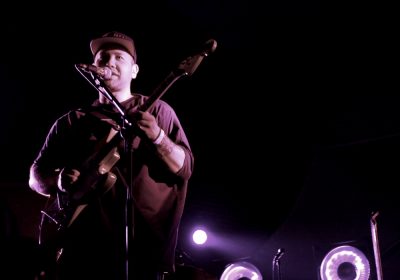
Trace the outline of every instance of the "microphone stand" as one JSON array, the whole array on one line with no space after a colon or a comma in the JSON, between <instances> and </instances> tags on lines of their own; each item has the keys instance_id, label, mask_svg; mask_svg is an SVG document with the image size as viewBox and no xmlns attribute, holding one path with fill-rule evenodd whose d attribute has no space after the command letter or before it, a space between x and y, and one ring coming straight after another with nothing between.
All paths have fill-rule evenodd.
<instances>
[{"instance_id":1,"label":"microphone stand","mask_svg":"<svg viewBox=\"0 0 400 280\"><path fill-rule=\"evenodd\" d=\"M283 248L279 248L273 259L272 264L272 279L275 280L275 275L277 275L277 280L281 280L281 273L280 264L280 260L283 255L285 251Z\"/></svg>"},{"instance_id":2,"label":"microphone stand","mask_svg":"<svg viewBox=\"0 0 400 280\"><path fill-rule=\"evenodd\" d=\"M133 216L133 199L131 191L133 187L133 177L132 170L133 158L132 141L136 136L133 132L134 127L127 117L124 109L118 100L109 91L103 80L97 75L76 64L75 66L78 71L92 86L112 103L120 114L121 116L121 126L120 135L124 143L124 150L127 155L129 152L129 183L126 182L122 174L118 171L120 177L127 189L126 192L125 211L124 215L125 227L125 279L129 280L129 257L130 233L133 233L133 228L131 224Z\"/></svg>"},{"instance_id":3,"label":"microphone stand","mask_svg":"<svg viewBox=\"0 0 400 280\"><path fill-rule=\"evenodd\" d=\"M377 280L383 280L383 274L381 260L380 248L379 246L378 231L377 218L379 214L379 210L371 214L370 223L371 232L373 248L374 252L375 263L377 275Z\"/></svg>"}]
</instances>

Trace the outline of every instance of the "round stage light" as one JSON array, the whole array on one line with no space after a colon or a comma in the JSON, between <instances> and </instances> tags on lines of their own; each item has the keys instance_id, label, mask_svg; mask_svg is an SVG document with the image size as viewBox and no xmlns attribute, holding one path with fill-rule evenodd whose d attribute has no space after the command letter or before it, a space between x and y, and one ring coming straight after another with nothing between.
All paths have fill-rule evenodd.
<instances>
[{"instance_id":1,"label":"round stage light","mask_svg":"<svg viewBox=\"0 0 400 280\"><path fill-rule=\"evenodd\" d=\"M199 245L202 245L206 243L208 236L207 238L207 234L204 230L200 229L197 229L193 234L192 238L195 243Z\"/></svg>"},{"instance_id":2,"label":"round stage light","mask_svg":"<svg viewBox=\"0 0 400 280\"><path fill-rule=\"evenodd\" d=\"M370 265L368 260L364 253L358 249L352 246L344 245L345 246L340 246L333 249L326 254L321 264L320 271L320 275L322 280L368 280L370 275Z\"/></svg>"},{"instance_id":3,"label":"round stage light","mask_svg":"<svg viewBox=\"0 0 400 280\"><path fill-rule=\"evenodd\" d=\"M260 272L256 266L248 262L242 261L241 262L237 262L227 265L220 278L220 280L240 280L244 279L255 280L262 280L262 276Z\"/></svg>"}]
</instances>

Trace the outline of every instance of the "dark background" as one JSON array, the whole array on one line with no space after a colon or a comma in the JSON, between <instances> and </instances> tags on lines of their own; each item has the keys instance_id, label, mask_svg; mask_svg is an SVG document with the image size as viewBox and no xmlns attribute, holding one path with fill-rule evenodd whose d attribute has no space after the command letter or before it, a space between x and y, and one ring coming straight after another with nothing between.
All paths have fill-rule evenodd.
<instances>
[{"instance_id":1,"label":"dark background","mask_svg":"<svg viewBox=\"0 0 400 280\"><path fill-rule=\"evenodd\" d=\"M392 280L399 272L400 228L397 192L399 181L400 100L396 72L398 59L396 38L392 34L392 22L373 18L366 20L330 19L320 15L319 2L311 0L270 2L234 1L166 1L162 4L110 3L103 7L97 3L87 11L73 3L59 3L55 6L27 5L5 9L2 13L11 15L9 20L2 19L2 33L0 73L2 102L1 118L2 128L0 141L3 153L3 160L0 184L5 255L11 263L30 268L35 266L34 247L40 210L44 202L43 198L32 192L27 185L29 167L55 118L67 110L87 104L97 97L97 93L74 68L75 63L91 63L90 39L116 29L135 38L138 52L139 76L132 86L135 91L149 94L183 59L197 51L209 39L215 39L218 44L216 51L206 58L192 76L179 79L162 98L174 107L188 135L196 160L181 229L180 251L185 264L218 277L227 263L237 260L249 260L256 264L266 279L271 279L271 262L278 248L285 248L281 266L283 279L318 279L318 268L324 254L335 244L349 243L359 245L367 254L374 272L369 220L372 212L379 211L378 222L384 276ZM189 231L199 221L212 232L211 247L195 248L188 243Z\"/></svg>"}]
</instances>

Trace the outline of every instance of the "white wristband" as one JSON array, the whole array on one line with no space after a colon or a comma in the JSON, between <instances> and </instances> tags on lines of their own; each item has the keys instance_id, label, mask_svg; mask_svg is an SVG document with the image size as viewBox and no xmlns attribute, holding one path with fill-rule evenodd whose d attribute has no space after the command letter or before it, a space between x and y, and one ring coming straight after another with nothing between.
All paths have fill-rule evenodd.
<instances>
[{"instance_id":1,"label":"white wristband","mask_svg":"<svg viewBox=\"0 0 400 280\"><path fill-rule=\"evenodd\" d=\"M155 140L152 142L156 145L159 145L162 141L165 135L165 131L164 133L163 129L160 129L160 133L159 134Z\"/></svg>"}]
</instances>

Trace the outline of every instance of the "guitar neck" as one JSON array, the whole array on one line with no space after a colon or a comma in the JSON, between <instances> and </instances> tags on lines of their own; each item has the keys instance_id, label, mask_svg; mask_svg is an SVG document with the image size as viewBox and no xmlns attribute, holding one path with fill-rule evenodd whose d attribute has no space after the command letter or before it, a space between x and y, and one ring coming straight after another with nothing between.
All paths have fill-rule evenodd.
<instances>
[{"instance_id":1,"label":"guitar neck","mask_svg":"<svg viewBox=\"0 0 400 280\"><path fill-rule=\"evenodd\" d=\"M180 73L175 73L177 72L172 71L164 80L153 92L146 101L145 103L140 106L139 110L142 111L148 111L154 105L156 101L160 99L169 88L180 78L188 74L184 71L180 71Z\"/></svg>"}]
</instances>

